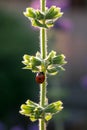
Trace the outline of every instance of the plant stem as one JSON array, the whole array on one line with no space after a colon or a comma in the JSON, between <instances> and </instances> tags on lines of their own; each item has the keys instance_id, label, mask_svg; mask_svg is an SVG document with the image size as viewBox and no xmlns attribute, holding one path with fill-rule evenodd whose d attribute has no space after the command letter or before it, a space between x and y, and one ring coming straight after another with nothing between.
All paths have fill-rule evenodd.
<instances>
[{"instance_id":1,"label":"plant stem","mask_svg":"<svg viewBox=\"0 0 87 130\"><path fill-rule=\"evenodd\" d=\"M43 13L45 10L46 4L46 0L40 0L40 8Z\"/></svg>"},{"instance_id":2,"label":"plant stem","mask_svg":"<svg viewBox=\"0 0 87 130\"><path fill-rule=\"evenodd\" d=\"M47 33L46 35L46 29L42 28L40 30L40 47L41 55L42 59L45 59L47 55L47 35L46 37ZM46 104L46 88L47 84L46 79L46 70L45 72L44 68L42 64L42 68L41 68L45 75L45 80L40 86L40 106L44 107ZM43 119L40 119L39 122L39 130L46 130L46 124L44 120L44 116L43 114ZM40 0L40 7L42 12L44 12L46 7L46 0Z\"/></svg>"}]
</instances>

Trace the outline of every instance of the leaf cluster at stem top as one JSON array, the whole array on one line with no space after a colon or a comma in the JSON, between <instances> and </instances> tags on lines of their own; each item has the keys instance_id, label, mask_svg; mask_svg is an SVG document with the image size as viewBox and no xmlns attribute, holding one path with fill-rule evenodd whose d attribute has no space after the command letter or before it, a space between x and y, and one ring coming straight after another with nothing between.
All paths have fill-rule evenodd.
<instances>
[{"instance_id":1,"label":"leaf cluster at stem top","mask_svg":"<svg viewBox=\"0 0 87 130\"><path fill-rule=\"evenodd\" d=\"M47 7L45 12L42 12L39 10L38 9L36 10L32 8L26 8L26 11L24 13L25 16L30 19L30 20L32 24L32 26L39 27L40 28L41 27L45 28L49 28L53 26L55 21L60 18L63 14L63 11L62 13L60 8L55 6L52 6L48 9Z\"/></svg>"}]
</instances>

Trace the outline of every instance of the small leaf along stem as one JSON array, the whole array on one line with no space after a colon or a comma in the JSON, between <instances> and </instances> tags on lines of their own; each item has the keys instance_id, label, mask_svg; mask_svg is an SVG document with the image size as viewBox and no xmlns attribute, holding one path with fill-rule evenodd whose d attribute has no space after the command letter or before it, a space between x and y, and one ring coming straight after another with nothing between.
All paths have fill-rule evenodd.
<instances>
[{"instance_id":1,"label":"small leaf along stem","mask_svg":"<svg viewBox=\"0 0 87 130\"><path fill-rule=\"evenodd\" d=\"M41 58L44 59L47 57L47 33L45 28L40 28L40 46ZM46 71L43 69L43 67L44 69L43 64L41 68L45 75L45 81L41 84L40 85L40 106L44 107L46 103L46 88L47 84L46 79ZM39 130L46 130L46 124L44 119L44 115L43 114L43 119L39 119ZM40 0L40 8L42 12L45 12L46 4L46 0ZM44 24L44 21L43 22Z\"/></svg>"}]
</instances>

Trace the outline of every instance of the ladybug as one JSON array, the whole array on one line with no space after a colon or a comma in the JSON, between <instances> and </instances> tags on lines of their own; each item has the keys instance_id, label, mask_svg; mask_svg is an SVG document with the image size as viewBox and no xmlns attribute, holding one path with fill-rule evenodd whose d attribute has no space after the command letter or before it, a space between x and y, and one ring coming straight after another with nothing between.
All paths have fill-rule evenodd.
<instances>
[{"instance_id":1,"label":"ladybug","mask_svg":"<svg viewBox=\"0 0 87 130\"><path fill-rule=\"evenodd\" d=\"M37 83L39 83L39 84L44 82L45 78L45 76L43 72L39 72L36 74L36 78L35 78Z\"/></svg>"}]
</instances>

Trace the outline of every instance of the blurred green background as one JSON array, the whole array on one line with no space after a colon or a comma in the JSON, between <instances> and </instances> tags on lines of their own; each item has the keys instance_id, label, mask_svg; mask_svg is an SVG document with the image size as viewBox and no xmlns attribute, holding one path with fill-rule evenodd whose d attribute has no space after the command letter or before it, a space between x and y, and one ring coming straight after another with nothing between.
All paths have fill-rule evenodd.
<instances>
[{"instance_id":1,"label":"blurred green background","mask_svg":"<svg viewBox=\"0 0 87 130\"><path fill-rule=\"evenodd\" d=\"M30 99L36 102L39 102L39 88L35 81L35 75L30 71L22 69L23 65L21 62L24 54L36 55L35 54L39 49L39 30L32 28L30 22L24 17L22 12L35 1L25 0L26 1L21 0L17 1L7 0L1 0L0 3L0 130L35 130L39 129L35 126L34 128L30 127L32 124L29 119L19 114L20 106L23 103L28 99ZM47 96L49 97L49 102L60 100L64 101L64 110L59 114L50 122L49 121L48 130L54 129L59 130L87 130L87 72L87 24L86 26L87 20L87 4L86 0L80 1L82 0L69 0L71 1L65 0L67 1L62 1L63 4L67 2L66 8L64 8L64 12L65 12L63 17L64 23L62 19L62 25L55 26L52 30L48 31L48 50L50 51L51 49L55 50L59 53L64 53L68 62L68 63L65 67L67 71L63 72L55 77L48 77L48 92Z\"/></svg>"}]
</instances>

